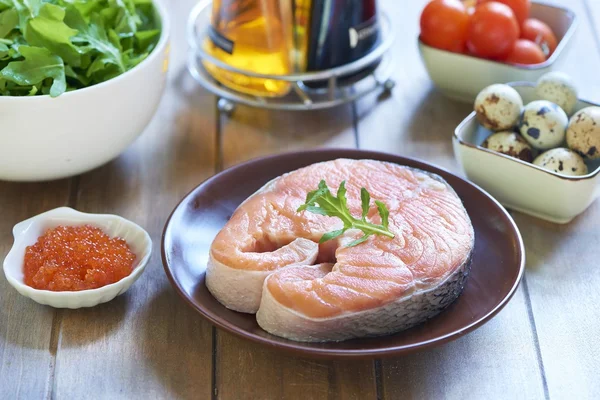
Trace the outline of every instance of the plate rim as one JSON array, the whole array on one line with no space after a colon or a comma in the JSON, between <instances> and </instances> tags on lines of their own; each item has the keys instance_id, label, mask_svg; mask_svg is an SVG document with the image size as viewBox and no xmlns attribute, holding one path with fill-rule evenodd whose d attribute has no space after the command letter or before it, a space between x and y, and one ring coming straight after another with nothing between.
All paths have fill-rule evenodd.
<instances>
[{"instance_id":1,"label":"plate rim","mask_svg":"<svg viewBox=\"0 0 600 400\"><path fill-rule=\"evenodd\" d=\"M307 357L318 358L367 359L405 355L439 346L455 340L471 332L485 324L500 312L513 297L522 281L525 270L526 258L524 243L519 229L511 215L496 199L478 185L444 168L416 158L390 153L368 150L349 148L320 148L314 149L286 152L261 156L233 165L203 180L185 195L181 199L173 209L166 220L161 237L161 258L164 270L172 286L180 297L193 309L212 324L216 328L223 330L236 336L270 348ZM172 274L165 248L165 239L174 215L188 198L199 189L225 174L235 170L242 169L249 165L263 162L279 158L297 157L309 153L314 153L326 155L340 154L331 159L348 157L352 155L364 155L363 159L372 159L380 162L382 158L393 157L424 165L448 174L474 188L490 200L496 207L512 229L518 244L517 251L520 261L518 273L511 287L503 299L482 317L461 328L435 338L407 345L373 349L334 349L311 347L305 347L303 342L298 342L279 338L283 341L275 341L241 329L224 319L207 312L190 300ZM397 162L392 162L401 165Z\"/></svg>"}]
</instances>

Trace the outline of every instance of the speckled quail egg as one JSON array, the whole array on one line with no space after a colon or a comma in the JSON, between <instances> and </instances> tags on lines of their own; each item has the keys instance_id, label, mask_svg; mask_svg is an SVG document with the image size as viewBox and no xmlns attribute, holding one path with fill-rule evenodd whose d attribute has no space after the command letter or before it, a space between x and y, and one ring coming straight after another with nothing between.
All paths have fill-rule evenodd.
<instances>
[{"instance_id":1,"label":"speckled quail egg","mask_svg":"<svg viewBox=\"0 0 600 400\"><path fill-rule=\"evenodd\" d=\"M561 107L565 112L568 115L572 114L578 100L577 90L572 80L567 74L560 72L549 72L538 79L536 86L536 93L541 99L550 101Z\"/></svg>"},{"instance_id":2,"label":"speckled quail egg","mask_svg":"<svg viewBox=\"0 0 600 400\"><path fill-rule=\"evenodd\" d=\"M482 143L482 147L528 162L532 162L533 158L533 151L529 144L517 133L510 131L501 131L503 132L498 132L491 135Z\"/></svg>"},{"instance_id":3,"label":"speckled quail egg","mask_svg":"<svg viewBox=\"0 0 600 400\"><path fill-rule=\"evenodd\" d=\"M600 158L600 107L594 106L581 109L571 117L567 131L566 136L568 147L584 157L591 159L596 159Z\"/></svg>"},{"instance_id":4,"label":"speckled quail egg","mask_svg":"<svg viewBox=\"0 0 600 400\"><path fill-rule=\"evenodd\" d=\"M559 146L564 141L566 128L568 123L568 118L566 114L560 107L553 103L546 100L536 100L526 105L520 120L519 127L520 132L530 145L541 150L545 150Z\"/></svg>"},{"instance_id":5,"label":"speckled quail egg","mask_svg":"<svg viewBox=\"0 0 600 400\"><path fill-rule=\"evenodd\" d=\"M547 151L541 154L534 160L534 164L548 170L565 175L574 176L584 175L588 173L588 169L581 156L575 152L566 148L556 148Z\"/></svg>"},{"instance_id":6,"label":"speckled quail egg","mask_svg":"<svg viewBox=\"0 0 600 400\"><path fill-rule=\"evenodd\" d=\"M504 84L493 84L483 89L476 98L474 106L478 121L485 127L494 131L501 131L511 129L517 122L523 106L522 100L518 92L513 88Z\"/></svg>"}]
</instances>

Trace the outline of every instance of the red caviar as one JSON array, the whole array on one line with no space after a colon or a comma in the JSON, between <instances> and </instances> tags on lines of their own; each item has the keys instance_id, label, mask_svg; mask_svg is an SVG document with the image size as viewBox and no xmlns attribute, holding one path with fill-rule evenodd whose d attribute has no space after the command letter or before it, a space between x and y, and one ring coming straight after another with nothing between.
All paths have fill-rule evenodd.
<instances>
[{"instance_id":1,"label":"red caviar","mask_svg":"<svg viewBox=\"0 0 600 400\"><path fill-rule=\"evenodd\" d=\"M87 225L77 227L71 226L59 226L44 233L34 245L27 247L24 260L25 283L34 288L55 291L76 291L97 288L116 282L129 275L132 271L136 256L122 238L111 238L98 228Z\"/></svg>"}]
</instances>

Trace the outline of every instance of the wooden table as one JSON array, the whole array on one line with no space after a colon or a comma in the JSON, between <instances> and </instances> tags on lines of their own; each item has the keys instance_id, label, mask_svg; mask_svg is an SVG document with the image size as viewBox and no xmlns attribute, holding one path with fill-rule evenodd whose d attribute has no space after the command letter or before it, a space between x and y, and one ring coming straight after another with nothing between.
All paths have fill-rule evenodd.
<instances>
[{"instance_id":1,"label":"wooden table","mask_svg":"<svg viewBox=\"0 0 600 400\"><path fill-rule=\"evenodd\" d=\"M454 127L470 110L470 105L451 102L434 90L417 53L418 16L426 0L393 0L386 2L399 34L394 47L398 59L395 75L398 84L390 98L379 100L373 97L329 111L307 113L271 112L239 106L231 117L218 113L215 97L196 86L184 69L186 49L183 24L195 0L170 0L173 46L169 84L158 113L143 135L118 159L93 171L74 178L45 183L0 183L0 257L6 254L12 242L11 228L17 222L48 209L67 205L89 213L117 213L144 226L154 238L154 256L140 280L124 295L107 304L89 309L63 310L41 306L19 295L0 277L0 399L32 398L107 398L335 399L396 399L401 398L496 399L589 399L600 398L600 267L600 201L567 226L557 226L514 212L527 248L527 270L523 282L509 305L495 318L480 329L446 346L402 358L349 362L307 360L277 353L217 330L186 306L169 285L160 260L160 236L167 216L180 199L198 183L222 169L260 155L324 146L359 147L418 157L458 172L452 153L451 136ZM580 24L564 69L574 77L584 98L600 102L600 0L562 0L579 15Z\"/></svg>"}]
</instances>

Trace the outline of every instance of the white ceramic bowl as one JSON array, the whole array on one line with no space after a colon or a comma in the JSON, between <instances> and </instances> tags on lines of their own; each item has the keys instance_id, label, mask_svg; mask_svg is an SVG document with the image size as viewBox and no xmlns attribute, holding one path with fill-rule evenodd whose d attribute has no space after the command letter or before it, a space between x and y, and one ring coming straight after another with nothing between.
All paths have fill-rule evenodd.
<instances>
[{"instance_id":1,"label":"white ceramic bowl","mask_svg":"<svg viewBox=\"0 0 600 400\"><path fill-rule=\"evenodd\" d=\"M487 86L496 83L523 81L536 81L542 75L554 69L565 59L566 53L569 48L569 42L576 28L577 23L575 14L571 11L563 8L541 3L531 3L531 16L547 23L553 30L559 41L557 48L550 58L543 63L529 66L527 65L517 66L437 49L426 45L419 40L419 48L421 56L431 79L439 90L447 96L460 101L472 102L480 91Z\"/></svg>"},{"instance_id":2,"label":"white ceramic bowl","mask_svg":"<svg viewBox=\"0 0 600 400\"><path fill-rule=\"evenodd\" d=\"M586 161L590 172L583 176L568 176L552 172L532 164L484 148L479 146L491 132L479 125L473 112L455 129L453 143L455 156L468 179L485 189L507 208L515 210L556 223L568 223L576 216L584 211L600 194L600 160ZM531 83L510 83L521 95L525 104L538 99L535 93L535 85ZM586 107L599 105L581 100L576 105L576 110Z\"/></svg>"},{"instance_id":3,"label":"white ceramic bowl","mask_svg":"<svg viewBox=\"0 0 600 400\"><path fill-rule=\"evenodd\" d=\"M48 305L58 308L74 308L88 307L107 302L126 291L141 275L151 255L152 247L152 240L146 231L134 223L116 215L100 214L86 214L67 207L62 207L43 213L17 224L13 229L14 244L4 261L3 269L7 280L19 293L41 304ZM23 261L26 247L34 244L45 231L61 225L66 226L78 226L88 224L102 229L107 235L124 239L136 256L134 268L131 274L117 282L100 288L80 291L67 291L57 292L45 290L38 290L24 284Z\"/></svg>"},{"instance_id":4,"label":"white ceramic bowl","mask_svg":"<svg viewBox=\"0 0 600 400\"><path fill-rule=\"evenodd\" d=\"M75 175L97 167L118 156L144 129L156 111L165 85L168 62L169 40L169 21L164 7L156 0L155 7L162 31L158 44L149 56L137 66L121 75L110 80L93 86L65 93L55 98L47 96L17 97L0 97L0 180L29 181L49 180Z\"/></svg>"}]
</instances>

